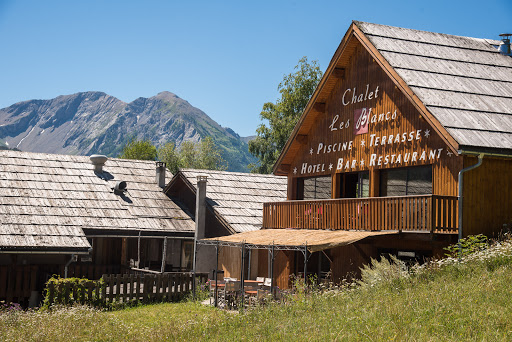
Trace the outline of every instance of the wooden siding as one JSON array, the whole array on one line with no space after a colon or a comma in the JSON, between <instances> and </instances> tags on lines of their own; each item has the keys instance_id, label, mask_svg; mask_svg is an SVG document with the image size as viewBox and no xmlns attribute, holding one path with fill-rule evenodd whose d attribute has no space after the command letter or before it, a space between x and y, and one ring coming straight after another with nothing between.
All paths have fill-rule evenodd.
<instances>
[{"instance_id":1,"label":"wooden siding","mask_svg":"<svg viewBox=\"0 0 512 342\"><path fill-rule=\"evenodd\" d=\"M419 196L383 197L348 199L297 201L290 201L264 204L264 219L263 228L291 228L314 229L350 230L381 231L381 230L416 231L443 233L457 233L457 198L452 196L421 195Z\"/></svg>"},{"instance_id":2,"label":"wooden siding","mask_svg":"<svg viewBox=\"0 0 512 342\"><path fill-rule=\"evenodd\" d=\"M484 158L481 166L468 172L464 173L463 226L463 236L483 233L489 236L497 236L504 228L510 229L512 222L512 160L508 159ZM478 158L468 157L464 157L464 167L476 164Z\"/></svg>"},{"instance_id":3,"label":"wooden siding","mask_svg":"<svg viewBox=\"0 0 512 342\"><path fill-rule=\"evenodd\" d=\"M31 295L31 292L36 290L38 270L37 265L10 265L8 266L0 266L0 301L4 301L8 303L14 302L19 303L25 306L28 305L28 300Z\"/></svg>"},{"instance_id":4,"label":"wooden siding","mask_svg":"<svg viewBox=\"0 0 512 342\"><path fill-rule=\"evenodd\" d=\"M401 91L396 86L360 43L354 49L354 54L346 67L345 78L337 81L326 103L326 112L316 117L314 121L304 123L301 133L307 135L307 140L296 153L289 152L294 158L291 163L289 178L331 175L334 184L337 173L351 172L367 170L375 171L373 179L378 181L378 169L405 167L417 165L433 165L433 194L452 196L457 194L457 173L462 164L462 157L457 157ZM355 134L354 130L355 120L354 111L363 108L371 109L367 133ZM375 93L378 86L377 97L352 103L352 95L366 94L371 92ZM287 198L296 198L296 193L289 186ZM335 145L337 151L329 153L328 148ZM341 122L349 122L348 127L340 128ZM344 151L338 151L345 142L347 145ZM398 134L401 142L394 142ZM400 154L401 163L395 162ZM382 145L383 136L387 143ZM407 141L402 141L405 133ZM378 136L379 144L374 143ZM321 146L327 147L326 153ZM390 135L393 142L389 144ZM377 195L375 190L372 195Z\"/></svg>"},{"instance_id":5,"label":"wooden siding","mask_svg":"<svg viewBox=\"0 0 512 342\"><path fill-rule=\"evenodd\" d=\"M376 248L370 245L362 244L350 244L352 245L342 246L330 250L331 261L332 259L331 268L333 282L338 283L344 279L357 278L360 276L360 268L364 264L369 264L372 258L377 258L378 256Z\"/></svg>"},{"instance_id":6,"label":"wooden siding","mask_svg":"<svg viewBox=\"0 0 512 342\"><path fill-rule=\"evenodd\" d=\"M290 275L292 274L292 270L294 265L294 251L278 251L275 258L274 263L274 277L276 286L280 289L288 289L290 286Z\"/></svg>"},{"instance_id":7,"label":"wooden siding","mask_svg":"<svg viewBox=\"0 0 512 342\"><path fill-rule=\"evenodd\" d=\"M239 279L241 272L241 249L237 247L222 247L219 252L219 262L218 269L224 271L224 277L231 277Z\"/></svg>"}]
</instances>

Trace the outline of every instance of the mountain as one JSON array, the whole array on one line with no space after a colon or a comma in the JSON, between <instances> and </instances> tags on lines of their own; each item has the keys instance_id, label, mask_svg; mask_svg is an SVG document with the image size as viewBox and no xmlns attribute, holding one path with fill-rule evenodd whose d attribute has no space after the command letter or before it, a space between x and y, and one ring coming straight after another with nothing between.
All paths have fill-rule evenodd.
<instances>
[{"instance_id":1,"label":"mountain","mask_svg":"<svg viewBox=\"0 0 512 342\"><path fill-rule=\"evenodd\" d=\"M179 147L184 140L196 142L207 136L211 136L223 152L223 156L228 163L230 171L239 171L248 172L247 165L257 160L248 152L248 143L232 130L221 126L204 113L176 95L169 92L162 92L155 96L148 98L141 97L128 104L106 93L93 91L61 96L47 100L31 100L17 103L0 110L0 145L25 151L80 155L103 154L114 157L119 154L123 145L132 138L149 139L156 147L172 140Z\"/></svg>"}]
</instances>

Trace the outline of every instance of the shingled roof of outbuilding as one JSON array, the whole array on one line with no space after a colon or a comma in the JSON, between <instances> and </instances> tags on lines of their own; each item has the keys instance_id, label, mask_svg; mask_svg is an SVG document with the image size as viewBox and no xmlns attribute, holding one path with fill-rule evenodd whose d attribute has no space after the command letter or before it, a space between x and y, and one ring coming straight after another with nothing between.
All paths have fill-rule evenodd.
<instances>
[{"instance_id":1,"label":"shingled roof of outbuilding","mask_svg":"<svg viewBox=\"0 0 512 342\"><path fill-rule=\"evenodd\" d=\"M286 174L288 170L284 166L289 164L291 156L286 156L289 150L295 151L300 144L297 140L298 135L306 134L308 127L314 121L316 106L325 104L330 93L340 78L336 73L347 66L356 44L362 44L398 87L455 153L472 154L483 152L512 156L512 57L500 54L498 48L500 41L496 40L465 37L354 21L336 51L323 77L311 98L282 152L274 168L274 174Z\"/></svg>"},{"instance_id":2,"label":"shingled roof of outbuilding","mask_svg":"<svg viewBox=\"0 0 512 342\"><path fill-rule=\"evenodd\" d=\"M190 235L194 233L194 221L170 199L166 196L156 182L155 162L117 159L108 159L101 174L96 174L88 157L8 151L0 151L0 251L21 250L86 251L90 246L85 235L138 235L139 231L146 235L154 234L163 235L183 234ZM126 181L128 191L123 195L115 194L112 189L117 181Z\"/></svg>"},{"instance_id":3,"label":"shingled roof of outbuilding","mask_svg":"<svg viewBox=\"0 0 512 342\"><path fill-rule=\"evenodd\" d=\"M237 233L257 230L261 228L263 215L263 203L268 202L274 202L286 200L287 196L287 178L272 175L262 174L241 173L224 171L203 170L193 169L181 169L174 177L182 177L195 194L197 187L197 176L207 176L207 180L206 197L207 205L227 226L226 228L233 233Z\"/></svg>"}]
</instances>

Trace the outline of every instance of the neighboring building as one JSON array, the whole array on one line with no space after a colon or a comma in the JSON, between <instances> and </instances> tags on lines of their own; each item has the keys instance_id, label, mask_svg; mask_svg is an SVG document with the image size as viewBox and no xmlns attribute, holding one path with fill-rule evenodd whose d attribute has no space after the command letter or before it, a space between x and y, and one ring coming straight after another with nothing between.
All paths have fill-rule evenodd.
<instances>
[{"instance_id":1,"label":"neighboring building","mask_svg":"<svg viewBox=\"0 0 512 342\"><path fill-rule=\"evenodd\" d=\"M191 269L192 244L195 228L191 216L165 195L162 190L165 184L165 168L156 162L116 159L107 159L104 165L92 165L90 157L5 151L0 152L0 300L26 301L32 291L41 290L46 280L54 274L64 276L67 267L68 276L86 277L97 280L104 273L123 273L131 267L172 270Z\"/></svg>"},{"instance_id":2,"label":"neighboring building","mask_svg":"<svg viewBox=\"0 0 512 342\"><path fill-rule=\"evenodd\" d=\"M326 71L274 167L274 174L288 177L287 202L265 203L263 230L222 238L223 243L234 247L242 245L255 249L266 255L267 249L276 251L275 278L280 287L288 286L288 276L303 270L305 255L308 259L307 270L322 276L329 270L336 281L352 273L357 274L363 264L386 253L417 260L443 255L443 247L457 242L459 231L463 236L482 233L494 237L512 223L512 88L512 59L508 40L501 41L454 36L353 21L336 51ZM458 175L463 169L474 165L479 166L462 174L464 183L458 182ZM463 194L463 204L458 198L459 189ZM260 276L266 276L262 267Z\"/></svg>"},{"instance_id":3,"label":"neighboring building","mask_svg":"<svg viewBox=\"0 0 512 342\"><path fill-rule=\"evenodd\" d=\"M198 239L211 238L259 230L262 226L263 208L263 203L286 200L287 182L286 177L270 175L207 170L187 169L181 169L172 179L165 188L164 192L178 203L182 203L185 209L192 213L196 212L197 178L206 176L206 206L204 231L199 232ZM226 276L240 274L240 253L238 249L228 248L222 248L220 259L224 261L219 265L219 269L224 270ZM206 246L200 246L197 252L197 272L209 272L215 268L215 250Z\"/></svg>"}]
</instances>

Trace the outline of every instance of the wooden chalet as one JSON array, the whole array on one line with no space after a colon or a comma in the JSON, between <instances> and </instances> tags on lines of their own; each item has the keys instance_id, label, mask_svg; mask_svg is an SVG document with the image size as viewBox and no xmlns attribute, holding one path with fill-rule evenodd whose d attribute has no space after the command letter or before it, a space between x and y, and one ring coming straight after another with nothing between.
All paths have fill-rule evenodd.
<instances>
[{"instance_id":1,"label":"wooden chalet","mask_svg":"<svg viewBox=\"0 0 512 342\"><path fill-rule=\"evenodd\" d=\"M193 238L195 226L190 214L183 210L163 193L166 169L163 165L148 161L99 158L104 164L92 165L89 157L32 153L0 150L0 300L26 302L31 295L34 301L48 278L54 274L99 279L103 273L116 274L127 272L131 268L152 269L158 271L191 270Z\"/></svg>"},{"instance_id":2,"label":"wooden chalet","mask_svg":"<svg viewBox=\"0 0 512 342\"><path fill-rule=\"evenodd\" d=\"M417 260L443 254L443 247L457 242L458 237L481 233L495 237L512 223L512 88L512 57L498 51L507 41L469 38L360 22L353 22L344 36L319 84L274 167L274 174L288 176L287 201L265 203L263 210L263 227L261 231L238 234L220 239L221 244L257 250L276 259L273 276L279 287L288 287L288 275L305 271L323 276L329 272L335 282L351 273L357 274L363 264L386 253ZM260 276L268 276L262 267Z\"/></svg>"}]
</instances>

